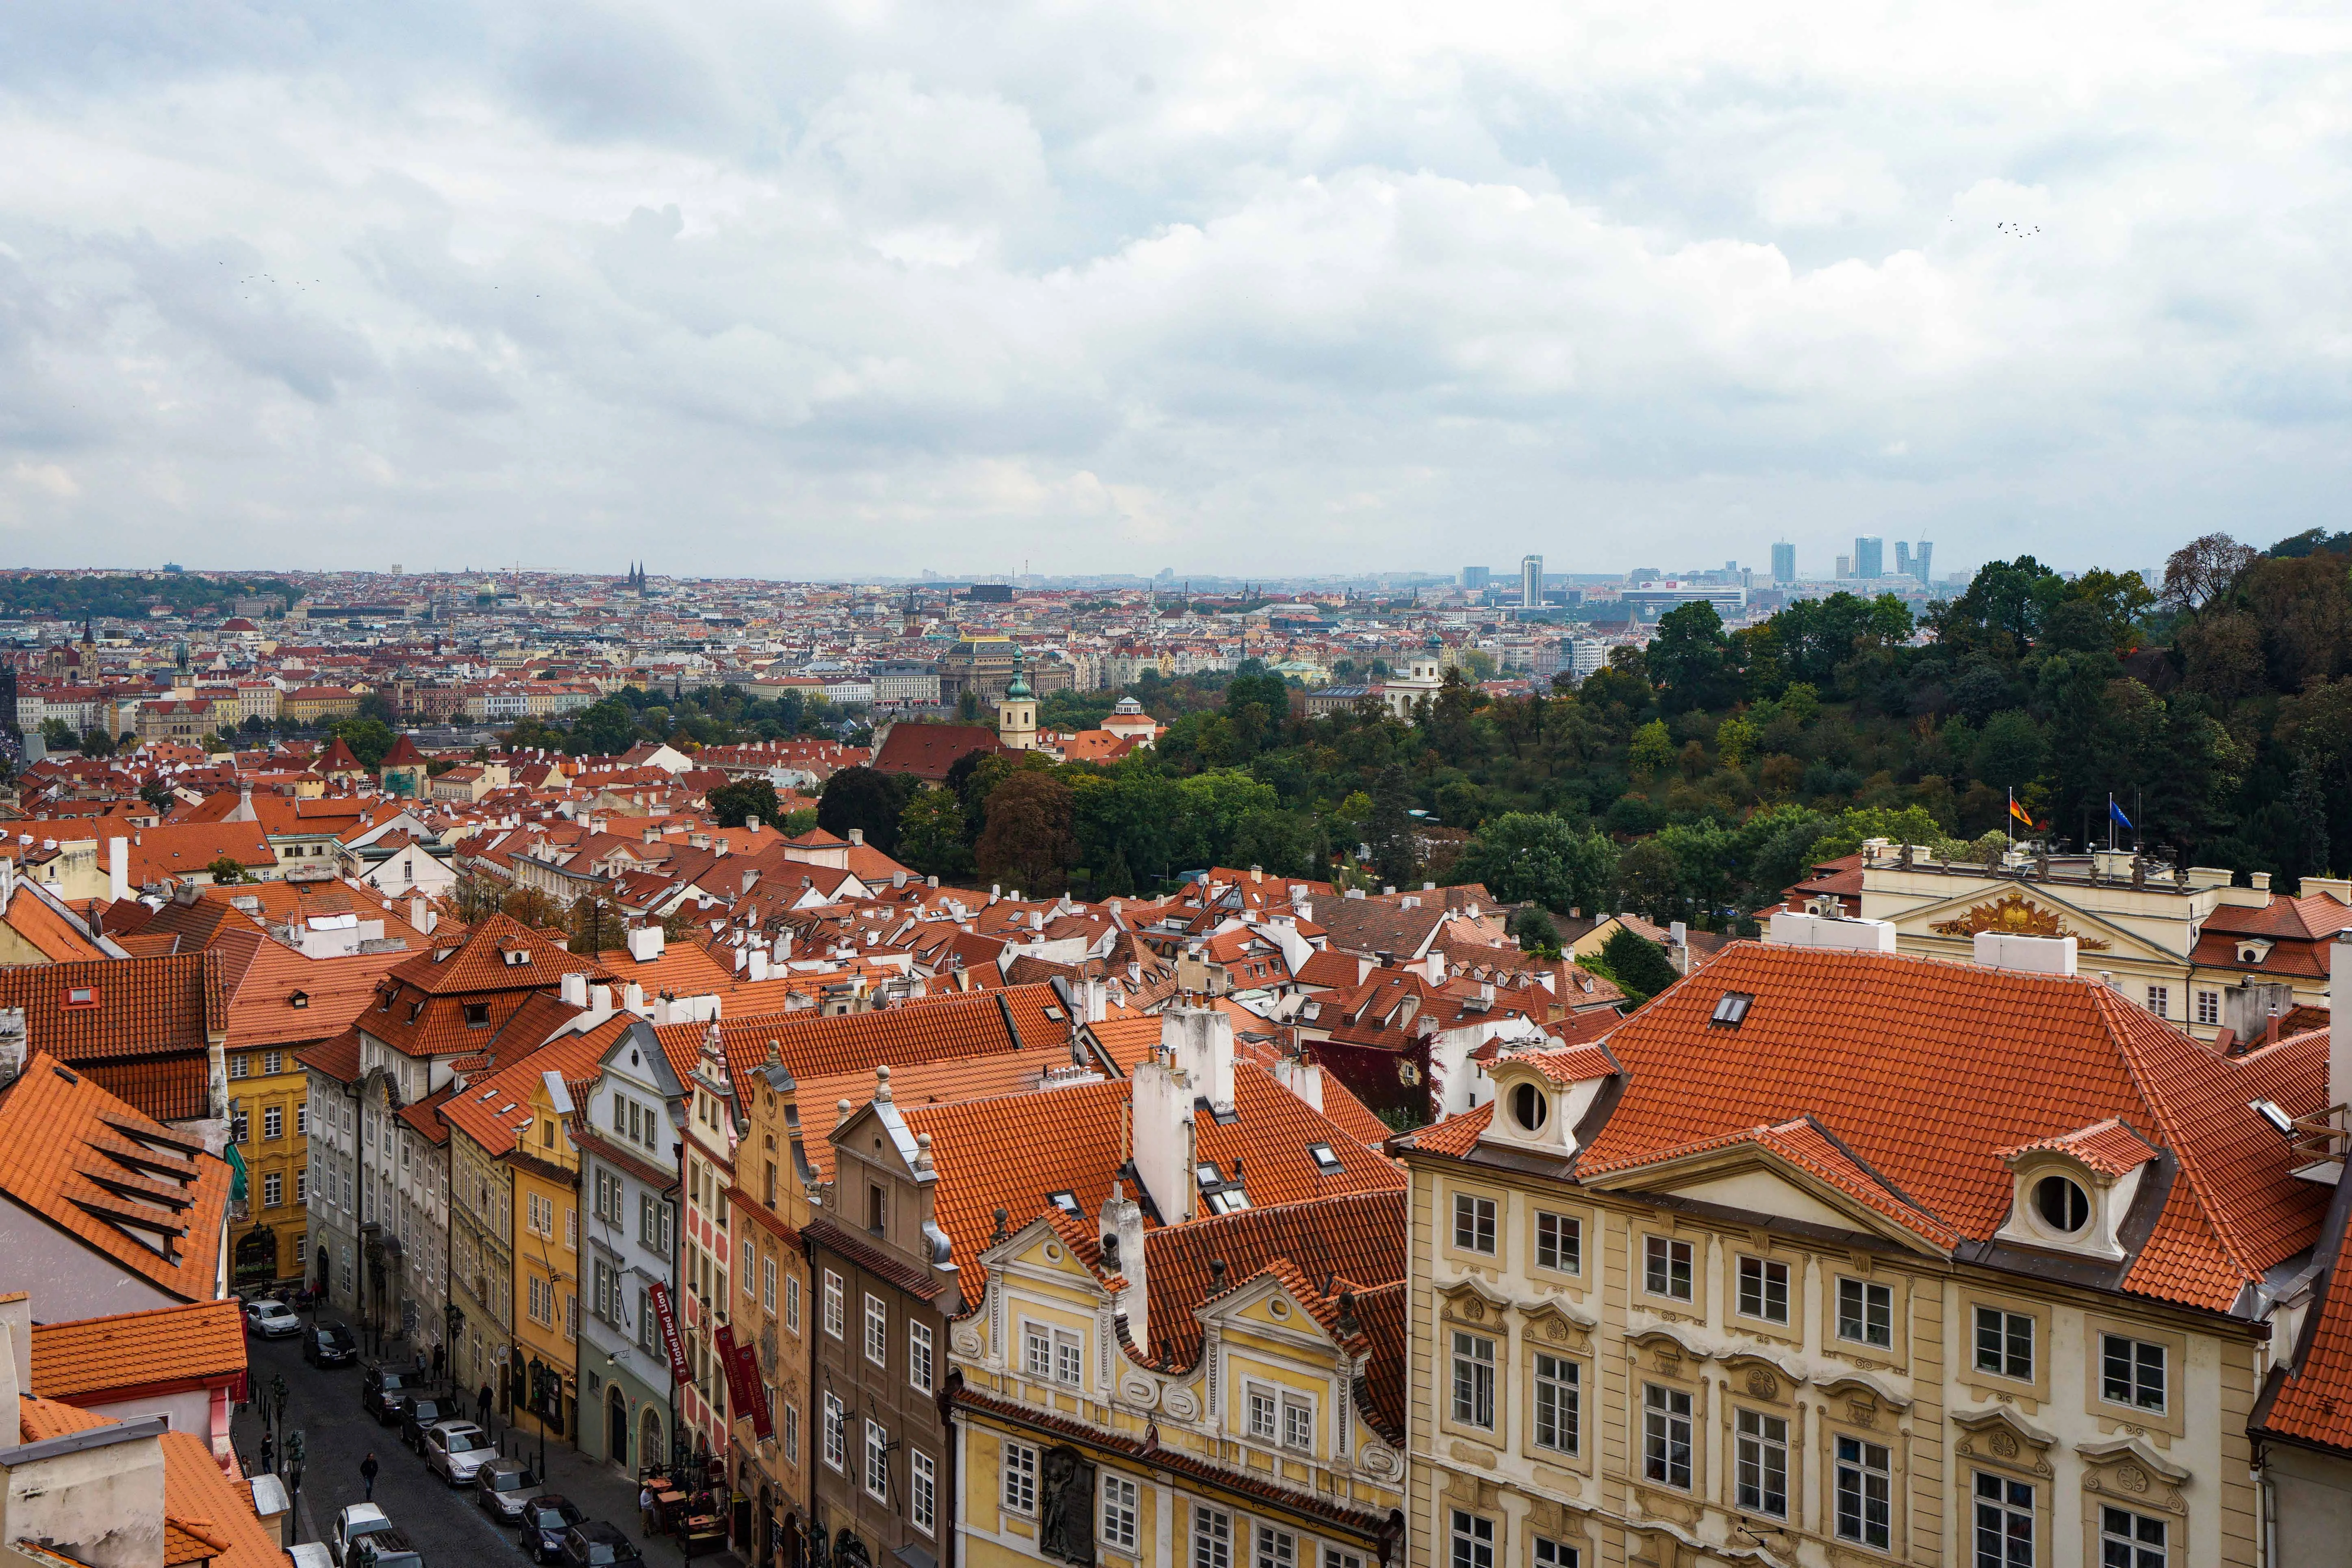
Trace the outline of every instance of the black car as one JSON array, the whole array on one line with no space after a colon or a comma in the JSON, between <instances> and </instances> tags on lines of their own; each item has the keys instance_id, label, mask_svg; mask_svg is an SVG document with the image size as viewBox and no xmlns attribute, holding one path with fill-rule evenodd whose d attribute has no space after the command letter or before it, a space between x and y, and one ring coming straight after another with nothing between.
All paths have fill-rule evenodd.
<instances>
[{"instance_id":1,"label":"black car","mask_svg":"<svg viewBox=\"0 0 2352 1568\"><path fill-rule=\"evenodd\" d=\"M357 1343L348 1329L340 1323L318 1326L305 1331L302 1337L302 1355L307 1363L324 1368L355 1364L360 1357Z\"/></svg>"},{"instance_id":2,"label":"black car","mask_svg":"<svg viewBox=\"0 0 2352 1568\"><path fill-rule=\"evenodd\" d=\"M379 1366L368 1369L361 1397L362 1408L383 1426L394 1426L400 1422L422 1381L414 1372Z\"/></svg>"},{"instance_id":3,"label":"black car","mask_svg":"<svg viewBox=\"0 0 2352 1568\"><path fill-rule=\"evenodd\" d=\"M349 1568L425 1568L422 1555L402 1531L395 1529L360 1537L352 1543Z\"/></svg>"},{"instance_id":4,"label":"black car","mask_svg":"<svg viewBox=\"0 0 2352 1568\"><path fill-rule=\"evenodd\" d=\"M619 1528L607 1521L594 1521L574 1524L563 1533L557 1554L552 1560L570 1568L611 1568L643 1561L638 1548Z\"/></svg>"},{"instance_id":5,"label":"black car","mask_svg":"<svg viewBox=\"0 0 2352 1568\"><path fill-rule=\"evenodd\" d=\"M512 1525L520 1521L527 1509L538 1495L537 1479L527 1464L519 1459L502 1458L489 1461L476 1472L478 1505L497 1522Z\"/></svg>"},{"instance_id":6,"label":"black car","mask_svg":"<svg viewBox=\"0 0 2352 1568\"><path fill-rule=\"evenodd\" d=\"M572 1528L584 1522L583 1510L559 1495L542 1493L530 1500L523 1514L520 1544L535 1563L554 1563L561 1557L564 1539Z\"/></svg>"},{"instance_id":7,"label":"black car","mask_svg":"<svg viewBox=\"0 0 2352 1568\"><path fill-rule=\"evenodd\" d=\"M419 1393L409 1396L402 1413L399 1436L404 1445L421 1455L424 1450L424 1433L438 1422L462 1416L458 1402L446 1395L429 1395Z\"/></svg>"}]
</instances>

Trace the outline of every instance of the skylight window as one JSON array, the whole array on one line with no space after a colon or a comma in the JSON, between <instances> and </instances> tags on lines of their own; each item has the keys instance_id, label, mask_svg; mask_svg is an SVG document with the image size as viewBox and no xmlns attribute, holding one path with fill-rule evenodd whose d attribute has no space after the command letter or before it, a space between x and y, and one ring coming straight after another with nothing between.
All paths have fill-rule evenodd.
<instances>
[{"instance_id":1,"label":"skylight window","mask_svg":"<svg viewBox=\"0 0 2352 1568\"><path fill-rule=\"evenodd\" d=\"M67 989L64 994L63 1005L68 1008L86 1008L98 1006L100 999L98 988L91 986L74 986Z\"/></svg>"},{"instance_id":2,"label":"skylight window","mask_svg":"<svg viewBox=\"0 0 2352 1568\"><path fill-rule=\"evenodd\" d=\"M1753 999L1749 994L1726 993L1719 1000L1711 1016L1711 1024L1729 1027L1737 1027L1744 1021Z\"/></svg>"},{"instance_id":3,"label":"skylight window","mask_svg":"<svg viewBox=\"0 0 2352 1568\"><path fill-rule=\"evenodd\" d=\"M1205 1188L1221 1184L1223 1179L1218 1167L1214 1163L1203 1162L1196 1167L1196 1177L1201 1185Z\"/></svg>"},{"instance_id":4,"label":"skylight window","mask_svg":"<svg viewBox=\"0 0 2352 1568\"><path fill-rule=\"evenodd\" d=\"M1073 1216L1082 1215L1073 1192L1064 1191L1050 1194L1048 1201L1051 1205L1064 1214Z\"/></svg>"},{"instance_id":5,"label":"skylight window","mask_svg":"<svg viewBox=\"0 0 2352 1568\"><path fill-rule=\"evenodd\" d=\"M1223 1215L1247 1209L1252 1206L1244 1191L1237 1186L1209 1195L1206 1202L1212 1214Z\"/></svg>"},{"instance_id":6,"label":"skylight window","mask_svg":"<svg viewBox=\"0 0 2352 1568\"><path fill-rule=\"evenodd\" d=\"M1318 1142L1308 1146L1308 1152L1319 1173L1325 1174L1339 1173L1344 1166L1328 1143Z\"/></svg>"}]
</instances>

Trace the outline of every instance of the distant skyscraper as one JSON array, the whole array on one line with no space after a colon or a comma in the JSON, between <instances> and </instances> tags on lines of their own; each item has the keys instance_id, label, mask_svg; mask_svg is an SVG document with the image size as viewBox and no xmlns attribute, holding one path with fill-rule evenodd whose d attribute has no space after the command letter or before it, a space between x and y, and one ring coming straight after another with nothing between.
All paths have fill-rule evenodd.
<instances>
[{"instance_id":1,"label":"distant skyscraper","mask_svg":"<svg viewBox=\"0 0 2352 1568\"><path fill-rule=\"evenodd\" d=\"M1482 590L1487 586L1491 579L1491 569L1482 566L1465 566L1460 573L1460 585L1466 590Z\"/></svg>"},{"instance_id":2,"label":"distant skyscraper","mask_svg":"<svg viewBox=\"0 0 2352 1568\"><path fill-rule=\"evenodd\" d=\"M1796 578L1794 548L1792 543L1776 542L1771 547L1771 577L1776 584L1792 584Z\"/></svg>"},{"instance_id":3,"label":"distant skyscraper","mask_svg":"<svg viewBox=\"0 0 2352 1568\"><path fill-rule=\"evenodd\" d=\"M1835 556L1835 578L1842 581L1851 579L1853 574L1853 558L1846 553Z\"/></svg>"},{"instance_id":4,"label":"distant skyscraper","mask_svg":"<svg viewBox=\"0 0 2352 1568\"><path fill-rule=\"evenodd\" d=\"M1855 540L1854 576L1864 579L1877 579L1884 575L1884 541L1876 536L1862 536Z\"/></svg>"},{"instance_id":5,"label":"distant skyscraper","mask_svg":"<svg viewBox=\"0 0 2352 1568\"><path fill-rule=\"evenodd\" d=\"M1911 560L1911 545L1906 542L1897 541L1895 546L1895 572L1896 576L1909 576L1913 574Z\"/></svg>"},{"instance_id":6,"label":"distant skyscraper","mask_svg":"<svg viewBox=\"0 0 2352 1568\"><path fill-rule=\"evenodd\" d=\"M1912 557L1912 568L1914 575L1923 584L1933 583L1931 564L1933 542L1923 541L1916 545Z\"/></svg>"},{"instance_id":7,"label":"distant skyscraper","mask_svg":"<svg viewBox=\"0 0 2352 1568\"><path fill-rule=\"evenodd\" d=\"M1539 609L1542 604L1543 558L1538 554L1529 554L1523 557L1520 570L1522 608Z\"/></svg>"}]
</instances>

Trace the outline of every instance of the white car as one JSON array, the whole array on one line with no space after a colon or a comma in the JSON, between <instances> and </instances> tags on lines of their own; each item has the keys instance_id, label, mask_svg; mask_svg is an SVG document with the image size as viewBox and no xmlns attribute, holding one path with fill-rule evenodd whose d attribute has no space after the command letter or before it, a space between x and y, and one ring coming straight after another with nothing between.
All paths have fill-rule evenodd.
<instances>
[{"instance_id":1,"label":"white car","mask_svg":"<svg viewBox=\"0 0 2352 1568\"><path fill-rule=\"evenodd\" d=\"M452 1420L436 1424L424 1434L424 1456L428 1469L439 1473L452 1486L472 1485L482 1467L499 1456L497 1446L481 1427L469 1422Z\"/></svg>"},{"instance_id":2,"label":"white car","mask_svg":"<svg viewBox=\"0 0 2352 1568\"><path fill-rule=\"evenodd\" d=\"M301 1331L301 1321L298 1315L283 1302L268 1299L254 1300L247 1306L245 1316L248 1331L256 1336L269 1339L296 1336Z\"/></svg>"},{"instance_id":3,"label":"white car","mask_svg":"<svg viewBox=\"0 0 2352 1568\"><path fill-rule=\"evenodd\" d=\"M367 1535L390 1531L394 1528L382 1508L370 1501L347 1506L337 1516L328 1544L335 1563L350 1568L352 1558L352 1547L357 1540Z\"/></svg>"}]
</instances>

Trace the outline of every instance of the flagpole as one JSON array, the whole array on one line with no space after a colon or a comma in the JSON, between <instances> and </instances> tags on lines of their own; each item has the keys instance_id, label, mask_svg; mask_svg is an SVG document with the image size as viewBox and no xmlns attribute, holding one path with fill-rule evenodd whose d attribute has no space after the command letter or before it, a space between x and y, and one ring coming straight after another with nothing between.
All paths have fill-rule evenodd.
<instances>
[{"instance_id":1,"label":"flagpole","mask_svg":"<svg viewBox=\"0 0 2352 1568\"><path fill-rule=\"evenodd\" d=\"M2013 785L2007 789L2009 809L2004 816L2004 831L2010 851L2013 852L2014 845L2013 825L2015 810L2014 793Z\"/></svg>"},{"instance_id":2,"label":"flagpole","mask_svg":"<svg viewBox=\"0 0 2352 1568\"><path fill-rule=\"evenodd\" d=\"M2108 824L2110 843L2108 847L2111 855L2115 849L2115 803L2113 795L2110 791Z\"/></svg>"}]
</instances>

